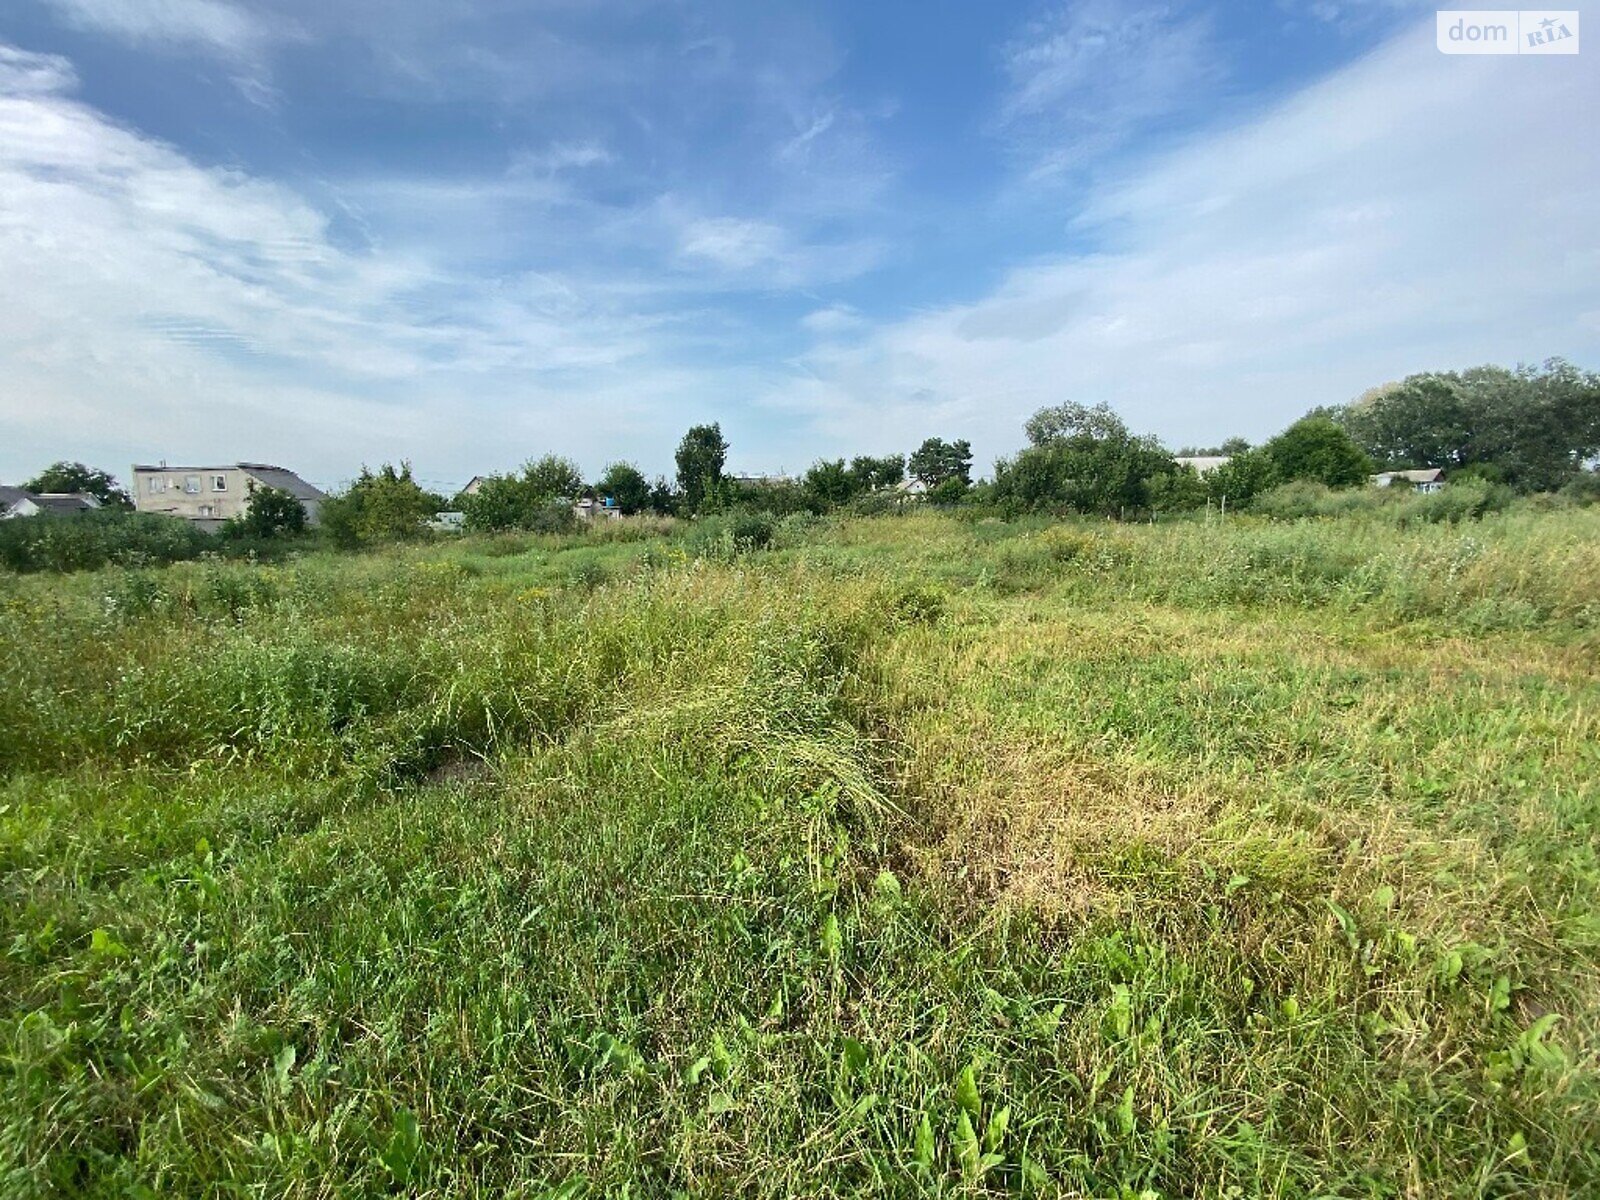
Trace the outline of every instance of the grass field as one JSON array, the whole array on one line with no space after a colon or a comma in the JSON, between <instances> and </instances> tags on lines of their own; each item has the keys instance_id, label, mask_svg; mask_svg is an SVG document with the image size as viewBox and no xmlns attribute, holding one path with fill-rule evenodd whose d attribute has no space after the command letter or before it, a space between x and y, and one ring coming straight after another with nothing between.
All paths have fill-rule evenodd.
<instances>
[{"instance_id":1,"label":"grass field","mask_svg":"<svg viewBox=\"0 0 1600 1200\"><path fill-rule=\"evenodd\" d=\"M262 567L208 563L0 581L0 1195L133 1197L847 1195L1433 1197L1600 1196L1600 509L1496 514L1474 523L1401 528L1372 520L1136 526L975 523L934 515L780 524L770 548L750 551L724 526L599 540L507 537Z\"/></svg>"}]
</instances>

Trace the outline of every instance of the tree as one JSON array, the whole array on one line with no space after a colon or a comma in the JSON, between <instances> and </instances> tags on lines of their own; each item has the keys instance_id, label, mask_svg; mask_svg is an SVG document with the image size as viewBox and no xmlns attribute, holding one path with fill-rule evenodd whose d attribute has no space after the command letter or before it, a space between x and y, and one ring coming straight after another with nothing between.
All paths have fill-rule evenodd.
<instances>
[{"instance_id":1,"label":"tree","mask_svg":"<svg viewBox=\"0 0 1600 1200\"><path fill-rule=\"evenodd\" d=\"M1366 453L1342 427L1328 416L1312 415L1301 419L1267 442L1263 448L1283 481L1304 479L1320 482L1331 488L1349 487L1366 482L1373 466Z\"/></svg>"},{"instance_id":2,"label":"tree","mask_svg":"<svg viewBox=\"0 0 1600 1200\"><path fill-rule=\"evenodd\" d=\"M265 539L295 535L303 532L306 526L306 512L300 500L285 490L263 487L252 491L244 514L226 524L236 527L238 533Z\"/></svg>"},{"instance_id":3,"label":"tree","mask_svg":"<svg viewBox=\"0 0 1600 1200\"><path fill-rule=\"evenodd\" d=\"M842 459L820 460L806 472L803 485L810 505L819 512L845 504L861 489L857 480L850 472Z\"/></svg>"},{"instance_id":4,"label":"tree","mask_svg":"<svg viewBox=\"0 0 1600 1200\"><path fill-rule=\"evenodd\" d=\"M881 457L857 456L850 461L849 473L857 491L874 491L894 487L901 483L905 477L906 463L904 455L890 455Z\"/></svg>"},{"instance_id":5,"label":"tree","mask_svg":"<svg viewBox=\"0 0 1600 1200\"><path fill-rule=\"evenodd\" d=\"M348 547L375 542L403 540L420 535L437 510L435 500L414 481L410 462L403 462L399 468L386 463L375 474L363 465L359 477L343 492L329 498L322 506L320 516L322 526L337 543Z\"/></svg>"},{"instance_id":6,"label":"tree","mask_svg":"<svg viewBox=\"0 0 1600 1200\"><path fill-rule=\"evenodd\" d=\"M1231 455L1229 461L1208 472L1203 478L1209 498L1218 503L1235 508L1244 506L1255 496L1274 487L1281 481L1276 464L1264 448L1247 448Z\"/></svg>"},{"instance_id":7,"label":"tree","mask_svg":"<svg viewBox=\"0 0 1600 1200\"><path fill-rule=\"evenodd\" d=\"M539 459L527 461L518 474L490 476L481 480L477 493L464 498L463 507L466 528L475 532L512 529L535 530L559 529L566 523L558 512L570 513L572 502L583 490L581 474L570 460L554 455L547 455Z\"/></svg>"},{"instance_id":8,"label":"tree","mask_svg":"<svg viewBox=\"0 0 1600 1200\"><path fill-rule=\"evenodd\" d=\"M679 498L669 481L664 477L658 476L650 490L648 505L652 512L664 516L672 516L678 513Z\"/></svg>"},{"instance_id":9,"label":"tree","mask_svg":"<svg viewBox=\"0 0 1600 1200\"><path fill-rule=\"evenodd\" d=\"M1413 375L1403 382L1373 389L1348 407L1330 414L1378 465L1394 469L1436 467L1448 468L1464 466L1473 433L1473 420L1458 378L1446 375Z\"/></svg>"},{"instance_id":10,"label":"tree","mask_svg":"<svg viewBox=\"0 0 1600 1200\"><path fill-rule=\"evenodd\" d=\"M1127 434L1126 424L1105 402L1092 406L1068 402L1038 410L1025 424L1025 432L1032 446L1041 446L1081 436L1097 439L1114 438Z\"/></svg>"},{"instance_id":11,"label":"tree","mask_svg":"<svg viewBox=\"0 0 1600 1200\"><path fill-rule=\"evenodd\" d=\"M676 452L677 482L683 508L692 513L699 512L709 494L719 494L728 447L718 423L693 426L687 431Z\"/></svg>"},{"instance_id":12,"label":"tree","mask_svg":"<svg viewBox=\"0 0 1600 1200\"><path fill-rule=\"evenodd\" d=\"M970 484L970 471L972 454L969 442L962 440L947 442L938 438L928 438L910 457L908 465L910 474L931 491L950 479L959 479L963 492Z\"/></svg>"},{"instance_id":13,"label":"tree","mask_svg":"<svg viewBox=\"0 0 1600 1200\"><path fill-rule=\"evenodd\" d=\"M57 461L21 486L26 490L35 493L85 493L93 496L106 508L129 510L134 507L131 497L108 472L90 467L81 462Z\"/></svg>"},{"instance_id":14,"label":"tree","mask_svg":"<svg viewBox=\"0 0 1600 1200\"><path fill-rule=\"evenodd\" d=\"M1118 516L1128 511L1142 511L1152 506L1151 484L1157 477L1178 475L1178 467L1171 455L1152 438L1133 436L1119 416L1103 404L1091 408L1070 403L1040 410L1026 425L1031 444L1012 459L997 462L993 490L997 501L1022 509L1062 510ZM1162 501L1180 504L1189 495L1174 480L1171 486L1157 485Z\"/></svg>"},{"instance_id":15,"label":"tree","mask_svg":"<svg viewBox=\"0 0 1600 1200\"><path fill-rule=\"evenodd\" d=\"M582 474L575 463L564 457L552 454L548 454L524 464L522 471L523 481L531 493L543 502L558 500L573 502L583 491Z\"/></svg>"},{"instance_id":16,"label":"tree","mask_svg":"<svg viewBox=\"0 0 1600 1200\"><path fill-rule=\"evenodd\" d=\"M651 498L651 486L643 474L631 464L623 462L611 463L596 485L596 490L604 497L608 498L625 514L634 514L650 506Z\"/></svg>"},{"instance_id":17,"label":"tree","mask_svg":"<svg viewBox=\"0 0 1600 1200\"><path fill-rule=\"evenodd\" d=\"M1332 415L1378 463L1391 468L1439 466L1504 481L1522 491L1556 490L1600 450L1600 375L1583 371L1557 357L1537 366L1483 366L1460 372L1426 372L1372 390Z\"/></svg>"}]
</instances>

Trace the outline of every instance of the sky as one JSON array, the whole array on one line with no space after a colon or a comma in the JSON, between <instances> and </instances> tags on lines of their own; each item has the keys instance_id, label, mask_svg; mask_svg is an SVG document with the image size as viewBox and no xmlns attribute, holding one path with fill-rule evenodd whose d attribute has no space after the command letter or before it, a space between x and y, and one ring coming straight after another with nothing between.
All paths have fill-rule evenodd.
<instances>
[{"instance_id":1,"label":"sky","mask_svg":"<svg viewBox=\"0 0 1600 1200\"><path fill-rule=\"evenodd\" d=\"M8 0L0 9L0 482L16 482L63 457L125 473L130 462L278 462L327 487L381 462L405 460L440 490L549 452L572 457L591 478L617 459L663 474L686 427L717 420L731 444L729 470L799 472L818 458L910 451L930 435L971 441L979 474L1023 443L1023 420L1046 403L1103 401L1172 447L1268 436L1304 412L1416 371L1561 357L1600 368L1600 42L1577 56L1445 56L1435 47L1434 10L1399 0L1280 0L1254 4L901 0L715 0ZM1600 4L1580 11L1600 39Z\"/></svg>"}]
</instances>

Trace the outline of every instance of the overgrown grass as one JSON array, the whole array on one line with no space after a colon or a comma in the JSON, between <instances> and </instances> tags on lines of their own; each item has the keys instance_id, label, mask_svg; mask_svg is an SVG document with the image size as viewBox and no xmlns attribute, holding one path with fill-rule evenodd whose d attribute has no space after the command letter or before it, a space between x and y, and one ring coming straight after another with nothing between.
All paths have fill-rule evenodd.
<instances>
[{"instance_id":1,"label":"overgrown grass","mask_svg":"<svg viewBox=\"0 0 1600 1200\"><path fill-rule=\"evenodd\" d=\"M928 515L754 525L739 517L638 539L474 539L382 555L0 579L0 1195L596 1195L1583 1196L1600 1189L1597 638L1600 514L1576 510L1404 527L1361 519L1136 526L963 523Z\"/></svg>"}]
</instances>

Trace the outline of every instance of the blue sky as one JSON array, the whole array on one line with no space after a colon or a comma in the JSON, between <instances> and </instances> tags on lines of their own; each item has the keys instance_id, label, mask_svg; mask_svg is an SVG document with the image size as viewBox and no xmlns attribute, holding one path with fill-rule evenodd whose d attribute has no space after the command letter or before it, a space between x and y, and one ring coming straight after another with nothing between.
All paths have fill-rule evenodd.
<instances>
[{"instance_id":1,"label":"blue sky","mask_svg":"<svg viewBox=\"0 0 1600 1200\"><path fill-rule=\"evenodd\" d=\"M367 463L405 458L441 486L557 451L594 474L615 458L661 473L688 424L719 419L739 470L800 470L818 457L909 450L929 435L970 438L982 468L1020 444L1022 420L1043 403L1104 400L1172 445L1269 434L1299 414L1415 370L1563 356L1600 367L1600 75L1588 57L1445 57L1434 48L1433 10L1394 0L1239 5L1086 3L652 3L645 0L11 0L0 13L0 481L68 456L123 470L132 460L276 460L332 485Z\"/></svg>"}]
</instances>

